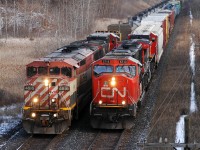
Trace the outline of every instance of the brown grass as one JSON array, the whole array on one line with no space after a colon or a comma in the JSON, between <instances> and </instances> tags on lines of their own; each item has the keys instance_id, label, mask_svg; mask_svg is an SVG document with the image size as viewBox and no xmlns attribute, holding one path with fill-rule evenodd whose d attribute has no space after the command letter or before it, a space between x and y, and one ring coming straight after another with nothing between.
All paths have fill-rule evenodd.
<instances>
[{"instance_id":1,"label":"brown grass","mask_svg":"<svg viewBox=\"0 0 200 150\"><path fill-rule=\"evenodd\" d=\"M200 71L200 47L196 47L195 51L196 57L196 71L195 80L196 98L198 110L199 111L191 115L190 120L190 136L189 138L190 142L196 142L200 143L200 133L199 135L200 129L200 110L199 112L200 106ZM193 0L190 5L192 9L193 18L193 24L191 30L191 32L195 35L194 40L195 38L195 43L198 45L200 45L200 30L199 26L200 22L200 12L199 7L200 9L200 4L198 0Z\"/></svg>"},{"instance_id":2,"label":"brown grass","mask_svg":"<svg viewBox=\"0 0 200 150\"><path fill-rule=\"evenodd\" d=\"M194 40L196 44L200 44L200 31L199 27L200 21L199 22L200 16L200 9L199 11L200 4L198 0L192 0L190 5L194 19L193 20L193 25L194 26L190 27L189 13L189 8L188 1L185 1L183 12L179 18L176 23L176 35L174 42L170 43L172 47L169 57L167 61L167 66L163 74L162 81L160 88L159 95L156 102L153 114L155 117L151 122L150 128L152 131L148 140L151 142L158 142L159 137L168 138L169 142L175 142L176 128L176 124L179 119L180 115L185 114L190 115L190 134L189 141L192 143L196 142L200 143L200 133L199 135L200 129L200 111L192 114L189 113L190 101L190 92L191 76L191 72L190 68L188 69L184 69L184 67L188 68L190 62L186 63L189 59L190 39L191 34L195 34ZM200 46L195 48L196 69L195 82L196 95L196 99L198 110L200 107L200 72ZM185 71L181 74L182 82L180 79L174 90L172 91L177 90L174 95L172 99L171 98L173 91L168 97L165 103L161 104L169 91L172 87L182 70ZM159 118L160 114L164 111L164 112L160 119ZM162 107L158 110L159 105Z\"/></svg>"},{"instance_id":3,"label":"brown grass","mask_svg":"<svg viewBox=\"0 0 200 150\"><path fill-rule=\"evenodd\" d=\"M50 39L51 38L45 39L40 39L40 38L32 40L26 39L15 39L9 38L11 39L1 39L0 42L0 66L1 70L0 77L1 78L0 83L0 105L10 104L11 103L18 102L22 102L23 100L23 87L26 79L25 70L25 65L37 58L42 57L59 47L68 44L70 39L59 40L59 41L54 38Z\"/></svg>"},{"instance_id":4,"label":"brown grass","mask_svg":"<svg viewBox=\"0 0 200 150\"><path fill-rule=\"evenodd\" d=\"M189 65L189 61L190 31L189 33L190 23L187 9L184 9L178 19L176 23L176 28L175 26L174 32L171 36L170 42L164 56L165 58L166 64L161 78L161 82L157 100L156 101L152 116L154 116L151 121L150 129L151 133L148 139L149 142L158 142L160 137L168 138L169 142L175 142L176 128L176 124L182 114L187 114L189 110L190 94L190 81L191 77Z\"/></svg>"}]
</instances>

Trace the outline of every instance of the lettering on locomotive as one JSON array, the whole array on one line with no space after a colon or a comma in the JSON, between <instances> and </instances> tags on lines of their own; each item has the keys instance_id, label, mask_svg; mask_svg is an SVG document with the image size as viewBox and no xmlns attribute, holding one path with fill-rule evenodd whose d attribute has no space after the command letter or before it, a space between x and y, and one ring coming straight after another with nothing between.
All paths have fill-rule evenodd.
<instances>
[{"instance_id":1,"label":"lettering on locomotive","mask_svg":"<svg viewBox=\"0 0 200 150\"><path fill-rule=\"evenodd\" d=\"M123 92L122 90L121 92L115 87L111 89L111 87L101 87L101 97L108 98L113 98L115 96L115 92L117 92L117 94L121 96L123 99L126 95L126 87L123 88ZM111 95L109 95L105 94L105 91L111 91Z\"/></svg>"}]
</instances>

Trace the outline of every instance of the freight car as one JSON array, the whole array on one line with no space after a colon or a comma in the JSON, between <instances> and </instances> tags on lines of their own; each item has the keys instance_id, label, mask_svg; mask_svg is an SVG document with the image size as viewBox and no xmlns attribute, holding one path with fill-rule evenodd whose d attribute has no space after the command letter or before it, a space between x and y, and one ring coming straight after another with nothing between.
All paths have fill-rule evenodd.
<instances>
[{"instance_id":1,"label":"freight car","mask_svg":"<svg viewBox=\"0 0 200 150\"><path fill-rule=\"evenodd\" d=\"M25 103L23 109L23 118L22 120L23 126L27 133L38 134L60 134L70 126L72 121L73 117L77 117L80 111L89 101L89 97L91 90L91 63L105 55L109 51L114 48L117 41L119 37L112 33L94 33L85 40L81 42L75 42L69 45L60 48L49 55L43 58L34 61L27 65L26 72L27 70L27 79L26 83L24 87L24 97Z\"/></svg>"},{"instance_id":2,"label":"freight car","mask_svg":"<svg viewBox=\"0 0 200 150\"><path fill-rule=\"evenodd\" d=\"M144 24L140 26L131 33L128 38L131 39L146 39L153 42L152 43L151 48L149 56L149 61L153 63L156 63L157 66L159 62L163 53L163 44L164 38L163 40L164 33L163 29L160 25L156 24Z\"/></svg>"}]
</instances>

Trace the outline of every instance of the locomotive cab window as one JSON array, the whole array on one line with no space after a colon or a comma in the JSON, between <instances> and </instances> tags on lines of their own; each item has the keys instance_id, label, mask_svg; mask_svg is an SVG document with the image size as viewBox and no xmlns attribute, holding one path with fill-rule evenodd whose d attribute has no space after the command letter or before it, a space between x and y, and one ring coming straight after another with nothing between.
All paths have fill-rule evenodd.
<instances>
[{"instance_id":1,"label":"locomotive cab window","mask_svg":"<svg viewBox=\"0 0 200 150\"><path fill-rule=\"evenodd\" d=\"M38 67L38 74L43 75L47 75L47 67Z\"/></svg>"},{"instance_id":2,"label":"locomotive cab window","mask_svg":"<svg viewBox=\"0 0 200 150\"><path fill-rule=\"evenodd\" d=\"M61 71L62 75L69 76L67 77L72 77L72 69L68 67L64 67L60 69L62 70Z\"/></svg>"},{"instance_id":3,"label":"locomotive cab window","mask_svg":"<svg viewBox=\"0 0 200 150\"><path fill-rule=\"evenodd\" d=\"M37 74L37 68L35 67L28 67L27 70L27 76L30 77L31 77Z\"/></svg>"},{"instance_id":4,"label":"locomotive cab window","mask_svg":"<svg viewBox=\"0 0 200 150\"><path fill-rule=\"evenodd\" d=\"M50 68L49 71L50 75L59 75L60 73L60 68L56 67L52 67L54 68Z\"/></svg>"},{"instance_id":5,"label":"locomotive cab window","mask_svg":"<svg viewBox=\"0 0 200 150\"><path fill-rule=\"evenodd\" d=\"M147 62L149 57L149 52L146 48L146 50L144 50L144 61Z\"/></svg>"},{"instance_id":6,"label":"locomotive cab window","mask_svg":"<svg viewBox=\"0 0 200 150\"><path fill-rule=\"evenodd\" d=\"M102 66L96 65L95 67L94 65L93 73L94 71L94 75L99 75L103 73L112 73L114 69L114 67L113 66L109 66L105 65L107 66Z\"/></svg>"},{"instance_id":7,"label":"locomotive cab window","mask_svg":"<svg viewBox=\"0 0 200 150\"><path fill-rule=\"evenodd\" d=\"M103 51L101 50L97 51L96 51L94 55L94 60L98 60L99 58L103 57Z\"/></svg>"},{"instance_id":8,"label":"locomotive cab window","mask_svg":"<svg viewBox=\"0 0 200 150\"><path fill-rule=\"evenodd\" d=\"M135 76L136 74L136 67L134 66L117 66L116 69L116 73L127 73L131 75L131 76Z\"/></svg>"},{"instance_id":9,"label":"locomotive cab window","mask_svg":"<svg viewBox=\"0 0 200 150\"><path fill-rule=\"evenodd\" d=\"M82 66L86 64L86 60L85 59L80 62L80 66Z\"/></svg>"}]
</instances>

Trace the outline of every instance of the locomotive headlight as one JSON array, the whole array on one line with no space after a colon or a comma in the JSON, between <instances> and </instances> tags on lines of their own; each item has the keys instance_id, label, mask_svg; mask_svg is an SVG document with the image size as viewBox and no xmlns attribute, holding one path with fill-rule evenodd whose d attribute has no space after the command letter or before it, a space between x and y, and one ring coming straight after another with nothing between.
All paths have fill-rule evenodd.
<instances>
[{"instance_id":1,"label":"locomotive headlight","mask_svg":"<svg viewBox=\"0 0 200 150\"><path fill-rule=\"evenodd\" d=\"M58 117L58 115L59 114L55 113L54 112L53 117L57 118L55 117Z\"/></svg>"},{"instance_id":2,"label":"locomotive headlight","mask_svg":"<svg viewBox=\"0 0 200 150\"><path fill-rule=\"evenodd\" d=\"M36 113L32 112L34 113L31 113L31 117L34 118L36 117Z\"/></svg>"},{"instance_id":3,"label":"locomotive headlight","mask_svg":"<svg viewBox=\"0 0 200 150\"><path fill-rule=\"evenodd\" d=\"M48 87L49 85L49 81L50 80L46 79L44 81L45 86Z\"/></svg>"},{"instance_id":4,"label":"locomotive headlight","mask_svg":"<svg viewBox=\"0 0 200 150\"><path fill-rule=\"evenodd\" d=\"M125 105L126 103L126 101L124 99L122 102L122 105Z\"/></svg>"},{"instance_id":5,"label":"locomotive headlight","mask_svg":"<svg viewBox=\"0 0 200 150\"><path fill-rule=\"evenodd\" d=\"M101 105L102 104L102 100L99 100L99 104Z\"/></svg>"},{"instance_id":6,"label":"locomotive headlight","mask_svg":"<svg viewBox=\"0 0 200 150\"><path fill-rule=\"evenodd\" d=\"M116 85L116 81L115 77L112 77L111 82L111 86L115 86Z\"/></svg>"},{"instance_id":7,"label":"locomotive headlight","mask_svg":"<svg viewBox=\"0 0 200 150\"><path fill-rule=\"evenodd\" d=\"M51 102L54 103L56 102L56 99L54 98L52 98Z\"/></svg>"},{"instance_id":8,"label":"locomotive headlight","mask_svg":"<svg viewBox=\"0 0 200 150\"><path fill-rule=\"evenodd\" d=\"M37 103L38 102L38 98L36 96L33 100L34 103Z\"/></svg>"}]
</instances>

